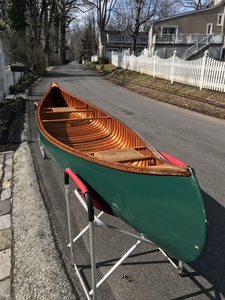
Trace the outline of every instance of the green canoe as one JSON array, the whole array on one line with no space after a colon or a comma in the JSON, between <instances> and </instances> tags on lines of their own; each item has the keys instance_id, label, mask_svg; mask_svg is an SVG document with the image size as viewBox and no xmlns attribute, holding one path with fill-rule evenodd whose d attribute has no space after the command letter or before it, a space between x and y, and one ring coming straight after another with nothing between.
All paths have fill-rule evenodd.
<instances>
[{"instance_id":1,"label":"green canoe","mask_svg":"<svg viewBox=\"0 0 225 300\"><path fill-rule=\"evenodd\" d=\"M53 83L37 107L36 116L39 132L40 141L44 148L63 169L70 168L82 179L99 202L95 205L120 218L175 259L185 262L189 262L197 258L205 246L207 234L207 220L204 203L199 185L192 169L184 163L162 152L157 151L135 132L118 120L96 107L62 89L55 83Z\"/></svg>"}]
</instances>

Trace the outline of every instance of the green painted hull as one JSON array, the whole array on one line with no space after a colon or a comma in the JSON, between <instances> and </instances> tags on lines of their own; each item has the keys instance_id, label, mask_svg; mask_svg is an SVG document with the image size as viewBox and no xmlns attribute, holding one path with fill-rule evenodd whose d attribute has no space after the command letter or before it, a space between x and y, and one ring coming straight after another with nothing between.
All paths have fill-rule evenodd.
<instances>
[{"instance_id":1,"label":"green painted hull","mask_svg":"<svg viewBox=\"0 0 225 300\"><path fill-rule=\"evenodd\" d=\"M52 157L63 169L70 168L102 196L109 205L115 215L124 221L153 242L167 253L173 257L184 262L189 262L197 258L205 246L207 233L207 220L203 201L200 189L193 172L191 176L176 176L164 175L144 174L121 171L94 163L75 156L59 148L43 136L40 131L40 137L43 144L46 149Z\"/></svg>"}]
</instances>

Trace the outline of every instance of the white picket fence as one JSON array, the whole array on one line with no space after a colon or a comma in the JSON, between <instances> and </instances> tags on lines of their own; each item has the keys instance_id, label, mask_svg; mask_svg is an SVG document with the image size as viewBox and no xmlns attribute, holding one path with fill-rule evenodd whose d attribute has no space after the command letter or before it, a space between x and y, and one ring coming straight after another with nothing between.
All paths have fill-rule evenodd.
<instances>
[{"instance_id":1,"label":"white picket fence","mask_svg":"<svg viewBox=\"0 0 225 300\"><path fill-rule=\"evenodd\" d=\"M168 80L172 83L177 82L199 87L201 90L202 88L225 92L225 62L217 61L209 57L208 56L208 51L206 51L203 57L196 60L188 61L178 58L176 51L175 51L173 56L167 59L161 59L157 54L157 50L154 56L150 56L148 49L144 49L141 56L136 57L133 53L131 56L129 51L125 51L121 53L112 52L111 63L116 66L125 69L161 78Z\"/></svg>"}]
</instances>

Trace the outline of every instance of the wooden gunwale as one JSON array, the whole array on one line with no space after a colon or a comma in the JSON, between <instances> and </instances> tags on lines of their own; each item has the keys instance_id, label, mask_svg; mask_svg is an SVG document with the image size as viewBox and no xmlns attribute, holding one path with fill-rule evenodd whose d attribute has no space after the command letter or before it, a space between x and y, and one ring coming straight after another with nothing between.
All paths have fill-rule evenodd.
<instances>
[{"instance_id":1,"label":"wooden gunwale","mask_svg":"<svg viewBox=\"0 0 225 300\"><path fill-rule=\"evenodd\" d=\"M192 173L190 168L188 167L183 168L183 167L176 166L163 164L159 166L139 166L129 165L129 166L124 163L123 164L112 161L104 161L92 155L95 150L89 151L84 151L83 153L63 143L62 143L54 138L49 134L46 131L45 136L45 137L55 145L62 150L67 152L73 155L75 155L81 158L97 164L102 165L106 167L112 168L123 171L135 173L146 174L159 175L182 176L190 176ZM106 149L110 149L112 148L108 148ZM91 156L90 154L91 151Z\"/></svg>"}]
</instances>

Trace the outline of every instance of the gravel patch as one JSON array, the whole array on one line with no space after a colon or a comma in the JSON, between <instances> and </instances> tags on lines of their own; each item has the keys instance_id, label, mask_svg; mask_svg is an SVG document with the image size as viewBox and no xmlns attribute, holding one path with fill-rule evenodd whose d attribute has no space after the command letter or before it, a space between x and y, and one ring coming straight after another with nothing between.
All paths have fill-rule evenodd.
<instances>
[{"instance_id":1,"label":"gravel patch","mask_svg":"<svg viewBox=\"0 0 225 300\"><path fill-rule=\"evenodd\" d=\"M13 228L13 237L14 243L13 252L14 256L13 281L13 294L15 299L55 299L77 299L73 293L69 282L62 268L61 262L55 247L51 232L47 213L44 206L40 193L33 165L31 153L28 144L24 141L14 155L14 175L12 220Z\"/></svg>"}]
</instances>

